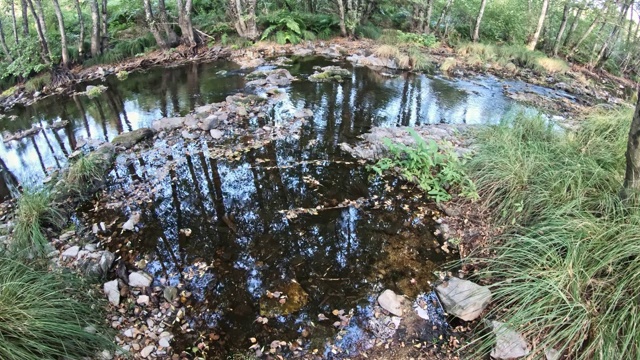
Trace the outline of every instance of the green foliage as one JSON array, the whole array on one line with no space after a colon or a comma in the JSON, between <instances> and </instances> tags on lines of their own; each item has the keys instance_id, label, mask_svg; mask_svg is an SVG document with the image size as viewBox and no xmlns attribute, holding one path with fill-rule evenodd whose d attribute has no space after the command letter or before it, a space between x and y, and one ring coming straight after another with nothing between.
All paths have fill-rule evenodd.
<instances>
[{"instance_id":1,"label":"green foliage","mask_svg":"<svg viewBox=\"0 0 640 360\"><path fill-rule=\"evenodd\" d=\"M117 79L121 81L123 81L127 79L129 75L129 71L128 73L126 70L122 70L116 74Z\"/></svg>"},{"instance_id":2,"label":"green foliage","mask_svg":"<svg viewBox=\"0 0 640 360\"><path fill-rule=\"evenodd\" d=\"M64 219L60 212L52 205L53 197L50 191L44 187L40 189L26 190L18 200L16 212L16 223L11 246L11 251L21 256L45 256L48 249L48 242L43 231L44 227L49 226L59 227L63 225Z\"/></svg>"},{"instance_id":3,"label":"green foliage","mask_svg":"<svg viewBox=\"0 0 640 360\"><path fill-rule=\"evenodd\" d=\"M486 265L477 272L480 278L494 282L492 289L496 306L491 315L511 324L537 345L534 349L536 358L542 357L545 349L554 348L573 359L583 360L620 358L633 359L640 357L640 307L637 300L637 290L640 285L639 243L640 207L634 202L623 203L618 194L625 169L624 154L632 109L621 109L589 115L576 133L562 132L540 117L520 114L498 126L480 131L478 155L470 162L470 172L488 208L501 223L525 225L516 227L487 250L496 256L489 259L474 256L468 261L478 261ZM480 358L491 350L492 338L486 337L476 341L474 358Z\"/></svg>"},{"instance_id":4,"label":"green foliage","mask_svg":"<svg viewBox=\"0 0 640 360\"><path fill-rule=\"evenodd\" d=\"M14 95L17 90L18 89L14 86L12 86L4 90L0 96L4 97L8 97Z\"/></svg>"},{"instance_id":5,"label":"green foliage","mask_svg":"<svg viewBox=\"0 0 640 360\"><path fill-rule=\"evenodd\" d=\"M478 66L483 66L489 63L499 64L505 67L509 62L523 68L527 68L542 73L564 73L570 69L566 62L560 59L549 58L543 53L539 51L529 51L525 46L508 45L502 46L477 43L462 43L457 45L456 50L457 54L463 56L468 63Z\"/></svg>"},{"instance_id":6,"label":"green foliage","mask_svg":"<svg viewBox=\"0 0 640 360\"><path fill-rule=\"evenodd\" d=\"M88 155L90 156L81 156L70 165L65 177L65 186L68 191L74 192L79 195L82 195L88 188L92 186L95 181L101 178L104 174L105 169L103 164L97 156Z\"/></svg>"},{"instance_id":7,"label":"green foliage","mask_svg":"<svg viewBox=\"0 0 640 360\"><path fill-rule=\"evenodd\" d=\"M400 30L385 30L379 40L384 44L397 45L403 44L415 46L419 46L431 48L437 47L439 44L434 34L419 34L407 32L404 32Z\"/></svg>"},{"instance_id":8,"label":"green foliage","mask_svg":"<svg viewBox=\"0 0 640 360\"><path fill-rule=\"evenodd\" d=\"M88 88L85 93L86 93L87 97L91 99L98 97L105 91L107 90L107 87L102 85L98 85L96 86L88 87Z\"/></svg>"},{"instance_id":9,"label":"green foliage","mask_svg":"<svg viewBox=\"0 0 640 360\"><path fill-rule=\"evenodd\" d=\"M279 44L284 44L288 43L297 44L304 40L314 40L319 37L325 39L331 36L337 23L333 17L324 15L317 15L296 13L285 11L281 11L262 18L260 23L266 28L261 37L262 40L269 39L275 40Z\"/></svg>"},{"instance_id":10,"label":"green foliage","mask_svg":"<svg viewBox=\"0 0 640 360\"><path fill-rule=\"evenodd\" d=\"M35 73L39 73L48 69L48 65L44 64L40 56L40 46L38 40L34 37L28 37L26 38L22 38L19 45L11 44L11 51L13 55L13 62L0 64L0 77L4 79L9 77L26 78Z\"/></svg>"},{"instance_id":11,"label":"green foliage","mask_svg":"<svg viewBox=\"0 0 640 360\"><path fill-rule=\"evenodd\" d=\"M0 329L0 358L8 360L42 360L95 358L98 351L104 349L113 350L114 346L110 340L101 334L85 330L88 327L99 330L103 321L103 296L91 296L96 291L91 289L79 278L70 274L55 273L33 268L0 254Z\"/></svg>"},{"instance_id":12,"label":"green foliage","mask_svg":"<svg viewBox=\"0 0 640 360\"><path fill-rule=\"evenodd\" d=\"M371 168L380 175L387 171L392 169L398 172L406 179L416 184L432 198L437 202L447 201L451 199L450 191L457 191L463 196L473 199L477 197L475 186L466 174L463 167L464 163L451 148L449 144L439 145L433 140L426 142L415 130L409 129L415 144L410 146L385 140L385 144L389 151L391 157L381 159Z\"/></svg>"},{"instance_id":13,"label":"green foliage","mask_svg":"<svg viewBox=\"0 0 640 360\"><path fill-rule=\"evenodd\" d=\"M370 39L377 40L382 36L382 29L381 29L375 25L370 23L366 23L357 27L355 31L356 36L357 36L361 38L366 38Z\"/></svg>"},{"instance_id":14,"label":"green foliage","mask_svg":"<svg viewBox=\"0 0 640 360\"><path fill-rule=\"evenodd\" d=\"M46 72L32 78L25 82L25 90L31 92L40 91L46 86L50 85L52 81L51 72Z\"/></svg>"}]
</instances>

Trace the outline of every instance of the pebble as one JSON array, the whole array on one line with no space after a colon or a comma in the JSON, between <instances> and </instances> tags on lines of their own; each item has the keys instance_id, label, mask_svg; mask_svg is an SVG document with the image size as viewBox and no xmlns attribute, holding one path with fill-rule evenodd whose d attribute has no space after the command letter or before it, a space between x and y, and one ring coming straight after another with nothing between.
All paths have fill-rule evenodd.
<instances>
[{"instance_id":1,"label":"pebble","mask_svg":"<svg viewBox=\"0 0 640 360\"><path fill-rule=\"evenodd\" d=\"M153 345L149 345L142 349L142 350L140 353L141 357L146 358L157 348Z\"/></svg>"}]
</instances>

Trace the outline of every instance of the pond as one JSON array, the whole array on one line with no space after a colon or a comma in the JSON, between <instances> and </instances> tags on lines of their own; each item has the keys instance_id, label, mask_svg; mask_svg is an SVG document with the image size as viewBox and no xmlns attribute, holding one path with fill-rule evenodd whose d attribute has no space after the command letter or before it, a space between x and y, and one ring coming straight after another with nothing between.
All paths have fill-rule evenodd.
<instances>
[{"instance_id":1,"label":"pond","mask_svg":"<svg viewBox=\"0 0 640 360\"><path fill-rule=\"evenodd\" d=\"M333 311L355 311L346 333L352 334L335 341L350 353L367 347L367 324L377 293L388 287L412 298L429 290L439 265L455 256L441 249L429 200L413 186L395 178L381 178L339 149L340 142L351 142L374 126L409 126L442 123L491 124L516 105L503 95L503 82L491 77L455 80L403 72L384 74L365 68L350 68L354 76L343 83L313 83L306 80L315 67L333 64L326 59L308 58L295 61L287 69L300 80L285 89L284 98L266 118L248 122L247 127L255 129L284 123L283 115L302 108L312 109L313 117L292 136L266 142L261 146L238 152L233 158L219 157L209 138L183 139L156 138L151 148L120 155L108 181L108 189L78 215L79 222L89 227L94 223L104 223L107 229L101 238L108 248L118 254L129 269L139 268L153 275L156 286L177 286L183 291L187 332L176 325L174 350L190 350L195 343L207 343L210 359L245 352L254 337L260 343L299 341L301 348L330 355L326 342L336 336ZM226 62L157 69L131 74L126 81L106 78L107 91L94 100L82 95L48 98L29 107L14 109L0 124L3 130L13 132L39 125L46 128L35 135L0 145L5 196L10 196L17 183L37 183L67 162L68 155L80 144L96 139L109 140L120 133L149 126L154 119L187 114L197 106L224 100L229 95L244 90L246 72ZM288 313L271 314L264 294L286 291L293 283L305 299ZM120 226L132 213L141 214L137 232L122 232ZM242 148L248 139L235 136L225 146ZM45 127L62 119L70 122L58 130ZM268 324L255 322L259 316L269 316ZM318 322L321 313L331 320Z\"/></svg>"}]
</instances>

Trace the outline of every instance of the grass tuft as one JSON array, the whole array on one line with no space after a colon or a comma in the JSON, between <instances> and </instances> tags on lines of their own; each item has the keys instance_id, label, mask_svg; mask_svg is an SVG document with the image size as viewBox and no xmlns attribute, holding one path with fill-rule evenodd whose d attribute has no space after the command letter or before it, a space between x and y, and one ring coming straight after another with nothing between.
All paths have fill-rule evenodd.
<instances>
[{"instance_id":1,"label":"grass tuft","mask_svg":"<svg viewBox=\"0 0 640 360\"><path fill-rule=\"evenodd\" d=\"M91 297L92 290L87 287L82 280L69 274L51 273L44 270L37 270L14 260L0 255L0 340L0 358L7 360L40 360L96 358L96 353L104 349L114 349L112 342L99 333L85 330L88 326L98 330L103 321L100 302L104 300Z\"/></svg>"},{"instance_id":2,"label":"grass tuft","mask_svg":"<svg viewBox=\"0 0 640 360\"><path fill-rule=\"evenodd\" d=\"M446 58L440 66L440 71L445 74L450 74L450 73L457 65L457 61L455 58L449 57L450 58Z\"/></svg>"},{"instance_id":3,"label":"grass tuft","mask_svg":"<svg viewBox=\"0 0 640 360\"><path fill-rule=\"evenodd\" d=\"M18 200L16 212L16 221L11 248L12 252L24 256L39 256L46 255L48 241L43 231L44 227L51 225L58 227L62 226L64 222L64 218L60 212L52 205L53 197L51 193L48 189L42 188L35 190L26 190Z\"/></svg>"}]
</instances>

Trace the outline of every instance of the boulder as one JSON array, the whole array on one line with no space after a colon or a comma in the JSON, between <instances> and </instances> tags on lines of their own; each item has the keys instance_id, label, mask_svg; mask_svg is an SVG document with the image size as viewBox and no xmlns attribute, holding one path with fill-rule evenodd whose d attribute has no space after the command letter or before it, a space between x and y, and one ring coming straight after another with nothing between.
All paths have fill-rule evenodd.
<instances>
[{"instance_id":1,"label":"boulder","mask_svg":"<svg viewBox=\"0 0 640 360\"><path fill-rule=\"evenodd\" d=\"M144 140L151 138L154 134L153 130L146 128L141 128L136 130L118 135L111 141L112 144L128 149L132 147L138 143Z\"/></svg>"},{"instance_id":2,"label":"boulder","mask_svg":"<svg viewBox=\"0 0 640 360\"><path fill-rule=\"evenodd\" d=\"M104 251L101 256L99 263L100 270L102 274L107 274L111 267L115 259L115 255L109 251Z\"/></svg>"},{"instance_id":3,"label":"boulder","mask_svg":"<svg viewBox=\"0 0 640 360\"><path fill-rule=\"evenodd\" d=\"M436 290L445 309L448 313L466 321L471 321L478 318L491 301L492 297L490 290L486 287L478 285L470 281L452 277L447 281L437 286Z\"/></svg>"},{"instance_id":4,"label":"boulder","mask_svg":"<svg viewBox=\"0 0 640 360\"><path fill-rule=\"evenodd\" d=\"M148 287L150 286L153 279L150 275L146 273L141 271L136 271L138 272L132 272L129 276L129 286L134 287Z\"/></svg>"},{"instance_id":5,"label":"boulder","mask_svg":"<svg viewBox=\"0 0 640 360\"><path fill-rule=\"evenodd\" d=\"M170 118L163 118L156 120L152 123L152 129L156 131L156 132L173 130L179 128L183 125L184 118L180 117L174 117Z\"/></svg>"},{"instance_id":6,"label":"boulder","mask_svg":"<svg viewBox=\"0 0 640 360\"><path fill-rule=\"evenodd\" d=\"M213 115L210 115L201 121L200 125L200 129L205 130L203 131L208 131L218 126L220 122L219 116L215 114L211 114Z\"/></svg>"},{"instance_id":7,"label":"boulder","mask_svg":"<svg viewBox=\"0 0 640 360\"><path fill-rule=\"evenodd\" d=\"M403 316L402 303L404 298L396 294L391 290L387 289L380 294L377 300L381 307L392 314L398 316Z\"/></svg>"},{"instance_id":8,"label":"boulder","mask_svg":"<svg viewBox=\"0 0 640 360\"><path fill-rule=\"evenodd\" d=\"M113 280L104 284L103 287L104 292L108 299L111 304L115 306L119 305L120 297L120 292L118 286L118 280Z\"/></svg>"},{"instance_id":9,"label":"boulder","mask_svg":"<svg viewBox=\"0 0 640 360\"><path fill-rule=\"evenodd\" d=\"M515 359L527 356L529 353L529 348L528 344L522 335L504 323L496 321L491 321L493 331L496 337L496 343L490 354L491 357L495 359Z\"/></svg>"},{"instance_id":10,"label":"boulder","mask_svg":"<svg viewBox=\"0 0 640 360\"><path fill-rule=\"evenodd\" d=\"M80 250L80 247L78 246L72 246L66 250L61 254L63 258L64 259L71 258L75 258L77 257Z\"/></svg>"}]
</instances>

